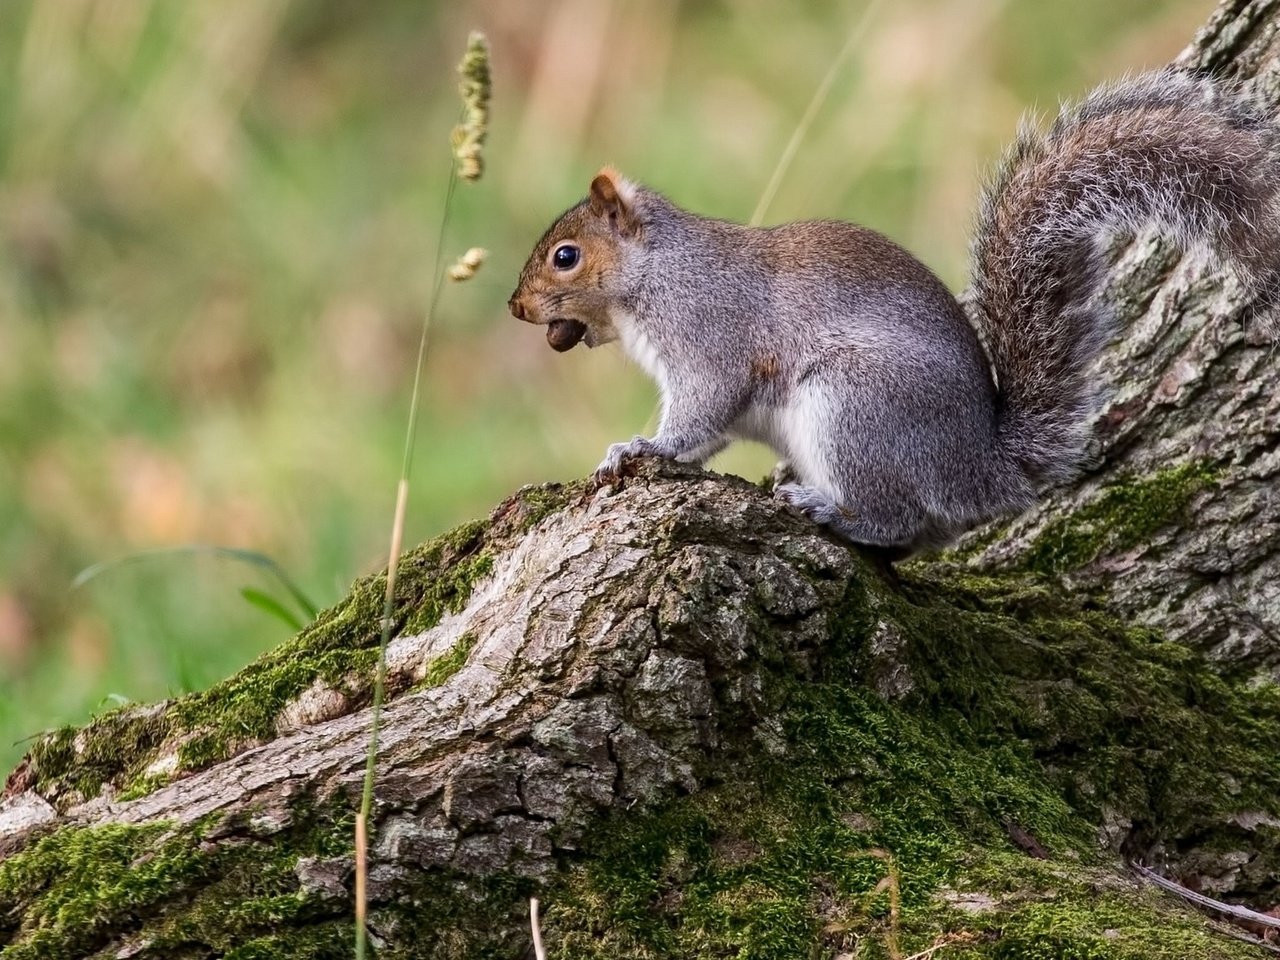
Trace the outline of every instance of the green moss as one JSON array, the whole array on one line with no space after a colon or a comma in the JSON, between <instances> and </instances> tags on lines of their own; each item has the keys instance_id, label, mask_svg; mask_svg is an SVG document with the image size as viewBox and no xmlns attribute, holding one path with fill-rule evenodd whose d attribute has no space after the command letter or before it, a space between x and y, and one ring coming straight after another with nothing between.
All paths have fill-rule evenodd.
<instances>
[{"instance_id":1,"label":"green moss","mask_svg":"<svg viewBox=\"0 0 1280 960\"><path fill-rule=\"evenodd\" d=\"M82 728L67 727L43 738L31 751L36 788L60 807L95 796L109 783L132 800L186 772L202 769L274 734L280 712L318 679L342 690L356 705L369 697L376 659L386 581L382 574L358 580L345 600L326 611L298 635L220 684L153 709L123 708L98 717ZM582 493L586 483L527 488L500 506L488 520L468 522L405 554L399 564L394 620L398 634L419 633L436 625L444 614L462 610L476 582L492 572L494 552ZM160 755L177 752L177 768L161 777L143 773ZM437 670L445 670L452 660L442 662Z\"/></svg>"},{"instance_id":2,"label":"green moss","mask_svg":"<svg viewBox=\"0 0 1280 960\"><path fill-rule=\"evenodd\" d=\"M792 754L785 763L757 764L728 784L672 801L649 813L626 812L599 827L582 846L585 855L545 895L545 933L552 957L789 960L846 953L887 960L893 939L903 955L923 951L949 937L948 958L1223 960L1256 956L1247 945L1228 945L1205 929L1200 917L1151 891L1119 886L1094 850L1093 826L1063 803L1048 772L1032 758L1006 745L974 745L968 732L921 719L870 694L825 683L799 691L789 713ZM942 896L945 889L981 891L993 901L989 913L962 913ZM1008 840L1008 822L1031 831L1055 859L1033 861ZM891 871L900 896L900 916L893 921L886 884Z\"/></svg>"},{"instance_id":3,"label":"green moss","mask_svg":"<svg viewBox=\"0 0 1280 960\"><path fill-rule=\"evenodd\" d=\"M303 931L294 931L251 938L220 954L224 960L349 960L352 955L352 923L348 920L333 920L326 923L318 924Z\"/></svg>"},{"instance_id":4,"label":"green moss","mask_svg":"<svg viewBox=\"0 0 1280 960\"><path fill-rule=\"evenodd\" d=\"M547 894L549 935L556 957L729 957L762 960L826 955L880 942L888 928L888 898L881 886L893 862L903 906L904 937L915 928L914 942L926 947L948 916L935 897L940 886L958 877L976 849L1015 850L1004 825L1015 822L1056 854L1087 863L1093 846L1093 827L1066 804L1034 756L1005 741L982 742L967 726L939 723L931 715L886 702L860 683L868 628L884 615L890 596L866 580L850 583L845 603L834 615L821 675L801 681L778 675L773 683L788 746L785 761L725 759L735 771L730 783L670 803L648 815L630 811L601 827L582 846L588 859L568 870L559 888Z\"/></svg>"},{"instance_id":5,"label":"green moss","mask_svg":"<svg viewBox=\"0 0 1280 960\"><path fill-rule=\"evenodd\" d=\"M357 581L347 599L326 611L298 635L214 687L151 709L125 707L94 719L83 728L65 728L41 739L31 751L37 789L61 806L97 795L108 782L133 799L183 773L201 769L226 758L241 748L273 736L280 712L318 679L341 690L356 704L369 697L376 660L385 587L385 573ZM433 627L444 613L463 609L475 581L492 571L492 538L510 535L509 524L494 529L479 521L464 525L403 555L400 563L394 619L398 633L418 632ZM149 777L142 772L165 751L177 751L177 768L163 777Z\"/></svg>"},{"instance_id":6,"label":"green moss","mask_svg":"<svg viewBox=\"0 0 1280 960\"><path fill-rule=\"evenodd\" d=\"M519 527L523 530L530 529L546 517L563 509L586 490L585 481L580 481L569 485L550 484L522 489L510 502L514 504L519 515Z\"/></svg>"},{"instance_id":7,"label":"green moss","mask_svg":"<svg viewBox=\"0 0 1280 960\"><path fill-rule=\"evenodd\" d=\"M172 781L172 774L144 774L137 777L126 785L119 793L116 799L122 802L136 799L149 794Z\"/></svg>"},{"instance_id":8,"label":"green moss","mask_svg":"<svg viewBox=\"0 0 1280 960\"><path fill-rule=\"evenodd\" d=\"M95 718L83 728L67 727L42 737L31 750L31 762L42 790L55 795L71 792L87 799L97 795L103 783L116 776L122 780L138 778L170 730L170 719L162 709L124 706Z\"/></svg>"},{"instance_id":9,"label":"green moss","mask_svg":"<svg viewBox=\"0 0 1280 960\"><path fill-rule=\"evenodd\" d=\"M164 839L164 826L113 825L93 828L66 828L36 842L32 847L0 863L0 903L25 905L20 928L2 926L13 922L13 914L0 914L0 933L12 941L3 953L6 960L68 955L96 948L107 930L146 915L173 890L200 880L208 860L185 838Z\"/></svg>"},{"instance_id":10,"label":"green moss","mask_svg":"<svg viewBox=\"0 0 1280 960\"><path fill-rule=\"evenodd\" d=\"M428 663L423 680L416 685L415 690L429 689L442 685L464 666L477 638L474 633L466 632L458 638L448 651L433 659Z\"/></svg>"},{"instance_id":11,"label":"green moss","mask_svg":"<svg viewBox=\"0 0 1280 960\"><path fill-rule=\"evenodd\" d=\"M1243 943L1228 943L1221 937L1210 937L1202 919L1146 893L1100 893L1084 884L1063 885L1060 880L1058 886L1069 886L1067 893L1060 892L1050 901L1027 904L996 915L981 925L996 936L988 952L974 956L988 956L995 960L1185 960L1198 957L1226 960L1233 958L1257 960L1260 950Z\"/></svg>"},{"instance_id":12,"label":"green moss","mask_svg":"<svg viewBox=\"0 0 1280 960\"><path fill-rule=\"evenodd\" d=\"M181 744L178 751L179 767L185 771L199 769L228 756L243 745L270 737L280 712L318 678L345 689L348 694L357 694L368 685L368 677L376 661L377 649L331 645L331 639L305 631L299 637L256 661L236 676L204 692L179 701L173 709L178 723L195 734Z\"/></svg>"},{"instance_id":13,"label":"green moss","mask_svg":"<svg viewBox=\"0 0 1280 960\"><path fill-rule=\"evenodd\" d=\"M596 825L543 891L544 929L553 957L778 960L853 952L867 960L922 951L950 937L950 959L1242 960L1255 952L1211 934L1197 916L1158 894L1118 884L1094 837L1102 797L1124 814L1184 825L1232 804L1275 806L1275 757L1264 755L1280 735L1280 711L1272 693L1241 690L1215 678L1185 649L1050 598L1029 581L952 576L935 568L908 576L897 593L865 578L849 585L818 669L803 681L780 669L769 682L788 747L783 759L763 758L747 739L722 745L723 783L650 809L621 811ZM99 946L96 934L135 908L146 959L168 956L336 957L350 949L349 898L325 899L299 888L298 857L346 856L351 831L344 806L317 814L301 808L283 836L204 844L155 832L59 833L0 871L0 895L23 905L23 928L7 930L17 957ZM375 921L397 932L381 957L500 958L523 950L529 881L505 875L469 880L445 871L409 872L391 902L375 908ZM909 669L912 689L897 703L875 694L877 648L866 639L885 623L900 631L893 652ZM978 891L992 899L991 910L973 915L951 907L946 890ZM1053 859L1033 861L1010 840L1010 824L1033 835ZM54 866L69 855L97 861L85 878L62 876ZM465 660L468 637L432 664L442 677ZM137 875L138 861L159 841L161 867ZM902 905L895 921L885 886L892 877ZM75 928L41 922L53 915L71 917ZM1229 789L1219 780L1231 768L1238 776Z\"/></svg>"},{"instance_id":14,"label":"green moss","mask_svg":"<svg viewBox=\"0 0 1280 960\"><path fill-rule=\"evenodd\" d=\"M950 937L947 960L1138 960L1236 960L1256 953L1208 932L1201 919L1164 896L1115 881L1116 864L1097 848L1096 831L1105 816L1132 820L1138 844L1192 836L1198 846L1231 848L1227 815L1245 809L1280 815L1280 694L1275 687L1245 688L1216 676L1187 649L1059 596L1028 576L984 577L934 564L909 568L894 588L865 570L847 584L822 648L799 678L794 654L763 613L749 616L766 681L763 697L787 747L779 759L761 752L730 698L718 705L724 741L706 768L705 789L649 809L630 809L601 819L561 860L561 870L541 892L547 940L554 957L776 960L853 953L866 960L924 951ZM100 862L86 879L56 875L54 851L0 876L0 893L22 906L0 931L19 950L95 949L105 924L131 922L148 943L140 958L215 955L254 958L347 956L350 900L305 891L296 879L300 856L346 857L351 839L345 807L299 812L283 832L259 843L245 824L227 840L200 844L189 829L150 882L135 888L133 875L146 850L180 841L163 834L105 835L82 854ZM397 878L392 901L375 906L375 926L395 933L379 957L509 957L524 949L529 881L505 875L479 879L416 869ZM528 513L517 503L486 531L465 528L407 558L402 625L459 608L504 538L526 526ZM368 656L375 648L382 582L376 577L322 619L296 652L317 676L324 652ZM187 743L194 765L214 761L235 732L206 719ZM424 684L442 683L465 663L476 638L466 635L429 665ZM51 766L71 764L78 740L65 731L41 745ZM287 665L270 661L257 695L268 701L304 678L270 672ZM1279 840L1255 843L1257 876L1280 872ZM956 890L983 893L993 906L977 915L960 911L946 897ZM1010 837L1025 831L1051 858L1031 860ZM75 931L40 919L63 914L77 920ZM891 915L887 883L900 895L900 913ZM334 660L333 683L351 676Z\"/></svg>"},{"instance_id":15,"label":"green moss","mask_svg":"<svg viewBox=\"0 0 1280 960\"><path fill-rule=\"evenodd\" d=\"M1036 759L1069 805L1088 820L1100 822L1105 808L1134 822L1141 834L1198 835L1201 843L1210 842L1230 813L1250 809L1280 813L1280 756L1273 747L1280 739L1280 686L1250 687L1224 679L1189 649L1146 629L1129 627L1101 611L1081 608L1016 579L984 580L967 575L954 582L937 566L896 599L889 616L908 636L905 653L914 687L904 704L948 726L966 731L977 743L1006 743ZM857 668L874 674L874 657L862 656ZM1280 868L1280 858L1265 845L1259 852Z\"/></svg>"},{"instance_id":16,"label":"green moss","mask_svg":"<svg viewBox=\"0 0 1280 960\"><path fill-rule=\"evenodd\" d=\"M1214 484L1220 472L1204 460L1184 464L1144 477L1119 480L1104 487L1098 497L1068 515L1054 520L1040 533L1024 561L1025 568L1048 574L1055 574L1085 565L1104 552L1119 552L1142 543L1163 527L1178 520L1196 493Z\"/></svg>"},{"instance_id":17,"label":"green moss","mask_svg":"<svg viewBox=\"0 0 1280 960\"><path fill-rule=\"evenodd\" d=\"M327 899L301 888L296 869L300 858L349 855L353 821L345 803L314 807L304 802L293 809L293 821L261 843L246 825L208 822L180 829L161 824L62 828L0 864L0 903L17 906L21 913L0 912L0 940L5 960L88 954L124 930L135 931L141 960L191 954L196 956L335 957L350 943L349 903L343 898ZM203 842L216 825L217 842Z\"/></svg>"},{"instance_id":18,"label":"green moss","mask_svg":"<svg viewBox=\"0 0 1280 960\"><path fill-rule=\"evenodd\" d=\"M903 955L926 949L952 935L946 957L1208 960L1256 956L1256 950L1212 935L1198 915L1154 891L1121 886L1094 838L1104 807L1135 822L1139 841L1169 834L1209 843L1234 809L1280 810L1280 759L1271 747L1280 737L1280 698L1274 688L1244 689L1221 680L1184 647L1055 598L1034 581L939 574L930 567L892 593L865 579L850 585L846 603L835 613L819 676L802 683L776 678L789 747L786 762L738 765L729 782L642 815L630 810L599 829L582 845L585 855L544 898L553 957L727 957L768 960L858 951L858 957L888 957L891 928L884 882L892 858L902 901L896 936ZM864 687L877 683L880 656L905 664L912 688L895 704ZM962 914L941 897L946 888L983 891L995 901L988 914ZM1032 860L1010 839L1013 826L1031 835L1052 858ZM882 628L896 631L891 654L877 654L866 638Z\"/></svg>"},{"instance_id":19,"label":"green moss","mask_svg":"<svg viewBox=\"0 0 1280 960\"><path fill-rule=\"evenodd\" d=\"M198 734L182 743L179 754L182 770L197 769L228 756L238 745L270 737L281 710L317 679L338 687L356 702L368 695L376 662L385 589L385 573L358 582L345 602L325 612L297 637L259 659L233 678L175 704L174 712L181 726ZM461 609L470 593L473 582L491 570L492 556L483 546L484 523L476 522L464 525L406 554L401 560L397 580L396 606L393 615L397 632L418 632L436 624L444 612Z\"/></svg>"},{"instance_id":20,"label":"green moss","mask_svg":"<svg viewBox=\"0 0 1280 960\"><path fill-rule=\"evenodd\" d=\"M414 556L416 564L433 572L429 578L422 578L422 587L402 628L403 633L420 633L436 625L445 613L456 613L464 608L474 583L492 571L493 553L483 547L486 524L480 520L462 526L419 549Z\"/></svg>"},{"instance_id":21,"label":"green moss","mask_svg":"<svg viewBox=\"0 0 1280 960\"><path fill-rule=\"evenodd\" d=\"M395 940L377 951L378 960L493 960L529 956L529 897L546 895L534 881L501 872L482 877L469 877L450 870L415 871L404 878L394 902L379 909L373 925L385 924L396 929Z\"/></svg>"}]
</instances>

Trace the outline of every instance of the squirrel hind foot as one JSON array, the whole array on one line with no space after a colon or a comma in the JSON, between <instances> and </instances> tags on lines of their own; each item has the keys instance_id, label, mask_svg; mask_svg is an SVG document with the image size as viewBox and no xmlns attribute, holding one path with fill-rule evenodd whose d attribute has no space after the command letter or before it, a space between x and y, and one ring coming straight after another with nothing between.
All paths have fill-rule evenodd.
<instances>
[{"instance_id":1,"label":"squirrel hind foot","mask_svg":"<svg viewBox=\"0 0 1280 960\"><path fill-rule=\"evenodd\" d=\"M860 545L872 547L892 561L902 560L915 553L926 538L926 520L922 513L903 509L901 504L896 505L891 517L877 517L839 503L817 488L793 482L779 484L774 490L774 495L815 522L827 527L845 539Z\"/></svg>"}]
</instances>

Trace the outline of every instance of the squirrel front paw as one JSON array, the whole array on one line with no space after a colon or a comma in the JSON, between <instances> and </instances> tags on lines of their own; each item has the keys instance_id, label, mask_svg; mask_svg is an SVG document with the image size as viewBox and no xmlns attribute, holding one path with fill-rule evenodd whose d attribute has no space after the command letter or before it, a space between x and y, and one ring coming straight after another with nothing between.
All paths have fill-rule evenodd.
<instances>
[{"instance_id":1,"label":"squirrel front paw","mask_svg":"<svg viewBox=\"0 0 1280 960\"><path fill-rule=\"evenodd\" d=\"M623 463L627 460L642 457L659 455L652 440L637 435L630 441L610 444L605 457L594 473L595 482L602 483L616 478L621 475Z\"/></svg>"}]
</instances>

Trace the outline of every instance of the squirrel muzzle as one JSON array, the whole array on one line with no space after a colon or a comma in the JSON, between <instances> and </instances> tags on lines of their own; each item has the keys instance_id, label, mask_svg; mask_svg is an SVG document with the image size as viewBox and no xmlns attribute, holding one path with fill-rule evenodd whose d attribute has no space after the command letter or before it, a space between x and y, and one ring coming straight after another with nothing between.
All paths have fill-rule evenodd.
<instances>
[{"instance_id":1,"label":"squirrel muzzle","mask_svg":"<svg viewBox=\"0 0 1280 960\"><path fill-rule=\"evenodd\" d=\"M559 353L571 349L584 339L588 332L587 326L578 320L563 318L557 318L546 321L546 336L548 344ZM537 325L540 321L536 315L530 315L522 299L517 295L513 295L508 302L508 308L515 319Z\"/></svg>"}]
</instances>

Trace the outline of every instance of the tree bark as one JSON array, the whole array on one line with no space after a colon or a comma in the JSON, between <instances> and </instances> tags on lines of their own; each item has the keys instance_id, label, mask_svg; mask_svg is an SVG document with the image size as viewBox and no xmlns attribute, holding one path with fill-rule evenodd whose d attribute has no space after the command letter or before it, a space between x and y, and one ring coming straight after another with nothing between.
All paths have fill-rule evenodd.
<instances>
[{"instance_id":1,"label":"tree bark","mask_svg":"<svg viewBox=\"0 0 1280 960\"><path fill-rule=\"evenodd\" d=\"M556 956L902 956L932 949L944 956L1250 957L1267 955L1255 931L1204 918L1132 877L1123 861L1138 860L1209 895L1268 909L1280 899L1280 537L1280 394L1274 346L1242 325L1239 293L1197 254L1179 258L1151 236L1119 246L1110 289L1129 331L1099 365L1113 392L1101 412L1089 472L1011 525L974 534L955 555L889 573L745 482L670 464L644 463L622 484L523 489L489 517L416 549L401 564L370 850L370 931L382 957L518 957L528 952L527 896L542 897L548 946ZM353 916L351 822L363 771L384 578L370 578L292 641L210 691L150 706L125 708L42 738L8 779L0 806L0 957L346 957ZM1276 0L1227 0L1177 63L1242 81L1280 105Z\"/></svg>"},{"instance_id":2,"label":"tree bark","mask_svg":"<svg viewBox=\"0 0 1280 960\"><path fill-rule=\"evenodd\" d=\"M1062 575L1075 591L1105 590L1112 608L1137 622L1155 625L1229 668L1277 678L1280 667L1280 499L1278 492L1280 407L1274 340L1261 325L1245 325L1239 288L1212 269L1206 251L1179 256L1153 236L1142 236L1120 251L1107 295L1117 304L1127 332L1102 360L1101 369L1110 397L1097 415L1091 463L1085 475L976 549L975 565L988 570L1030 567ZM1276 56L1277 3L1225 1L1175 64L1182 69L1207 72L1241 84L1274 111L1280 107L1280 61ZM1208 482L1184 483L1169 473L1181 464Z\"/></svg>"}]
</instances>

